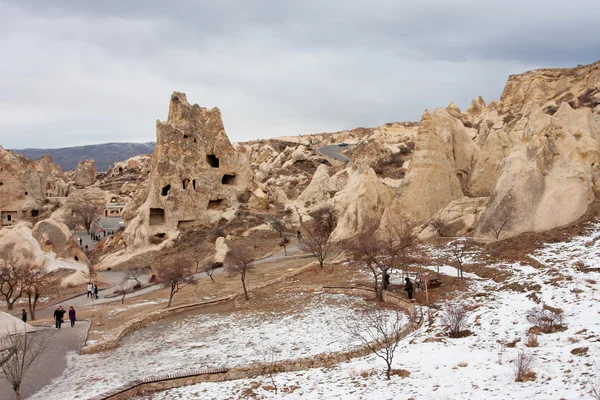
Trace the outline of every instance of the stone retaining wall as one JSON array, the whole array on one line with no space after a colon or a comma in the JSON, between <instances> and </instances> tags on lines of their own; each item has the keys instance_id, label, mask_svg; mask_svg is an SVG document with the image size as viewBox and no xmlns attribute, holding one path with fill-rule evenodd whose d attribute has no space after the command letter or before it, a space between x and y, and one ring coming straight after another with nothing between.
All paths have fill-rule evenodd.
<instances>
[{"instance_id":1,"label":"stone retaining wall","mask_svg":"<svg viewBox=\"0 0 600 400\"><path fill-rule=\"evenodd\" d=\"M269 374L304 370L314 368L321 368L330 367L339 363L349 361L354 358L363 357L373 353L367 345L363 346L331 353L326 353L294 360L279 361L268 363L253 363L248 365L209 371L202 371L159 377L153 377L140 381L131 382L110 392L96 396L90 400L126 400L137 395L205 382L218 382L241 379L246 379ZM400 341L422 326L423 320L421 313L416 314L416 308L414 304L390 292L384 292L384 300L396 305L409 313L410 319L409 323L403 327L399 335ZM375 297L375 290L363 287L322 287L325 292L332 293Z\"/></svg>"},{"instance_id":2,"label":"stone retaining wall","mask_svg":"<svg viewBox=\"0 0 600 400\"><path fill-rule=\"evenodd\" d=\"M81 350L80 354L92 354L105 351L116 348L123 337L130 333L147 325L152 322L168 317L180 312L187 311L192 309L205 307L223 303L230 301L242 293L232 295L208 301L193 303L155 311L149 314L131 320L122 325L110 332L101 341L86 346ZM249 291L263 288L283 281L296 275L303 273L305 269L312 267L315 262L311 262L298 270L284 275L262 284L249 287Z\"/></svg>"}]
</instances>

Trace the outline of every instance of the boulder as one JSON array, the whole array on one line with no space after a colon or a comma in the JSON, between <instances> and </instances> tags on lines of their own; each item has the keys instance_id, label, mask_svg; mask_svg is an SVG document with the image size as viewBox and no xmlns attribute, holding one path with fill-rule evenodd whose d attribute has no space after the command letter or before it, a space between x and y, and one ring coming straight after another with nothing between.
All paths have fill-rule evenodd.
<instances>
[{"instance_id":1,"label":"boulder","mask_svg":"<svg viewBox=\"0 0 600 400\"><path fill-rule=\"evenodd\" d=\"M485 209L488 198L484 197L475 198L463 197L463 198L452 201L445 208L441 210L424 226L419 235L419 240L428 240L439 236L452 237L457 237L470 235L477 224L482 213Z\"/></svg>"},{"instance_id":2,"label":"boulder","mask_svg":"<svg viewBox=\"0 0 600 400\"><path fill-rule=\"evenodd\" d=\"M90 263L85 254L80 247L72 233L66 225L56 220L51 219L47 219L36 223L31 233L44 252L53 252L58 257L70 260L76 260L89 266Z\"/></svg>"},{"instance_id":3,"label":"boulder","mask_svg":"<svg viewBox=\"0 0 600 400\"><path fill-rule=\"evenodd\" d=\"M226 240L224 237L218 237L215 242L215 254L213 258L213 262L218 263L224 263L227 254L229 250L229 246L227 245Z\"/></svg>"},{"instance_id":4,"label":"boulder","mask_svg":"<svg viewBox=\"0 0 600 400\"><path fill-rule=\"evenodd\" d=\"M82 160L78 165L75 172L73 180L76 187L83 188L92 185L96 182L96 169L95 164L93 160Z\"/></svg>"},{"instance_id":5,"label":"boulder","mask_svg":"<svg viewBox=\"0 0 600 400\"><path fill-rule=\"evenodd\" d=\"M248 207L252 209L267 209L269 205L269 199L266 193L263 192L261 188L257 188L252 194L248 203Z\"/></svg>"}]
</instances>

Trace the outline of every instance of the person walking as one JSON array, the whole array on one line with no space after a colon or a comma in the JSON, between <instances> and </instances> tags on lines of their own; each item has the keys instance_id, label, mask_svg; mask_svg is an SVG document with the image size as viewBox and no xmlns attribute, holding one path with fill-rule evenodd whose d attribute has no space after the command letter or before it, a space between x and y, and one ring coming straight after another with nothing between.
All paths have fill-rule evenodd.
<instances>
[{"instance_id":1,"label":"person walking","mask_svg":"<svg viewBox=\"0 0 600 400\"><path fill-rule=\"evenodd\" d=\"M59 329L61 329L61 326L65 312L66 311L60 306L55 310L54 314L55 322L55 327Z\"/></svg>"},{"instance_id":2,"label":"person walking","mask_svg":"<svg viewBox=\"0 0 600 400\"><path fill-rule=\"evenodd\" d=\"M406 277L405 280L405 291L406 291L408 295L408 299L412 299L413 287L413 285L409 277Z\"/></svg>"},{"instance_id":3,"label":"person walking","mask_svg":"<svg viewBox=\"0 0 600 400\"><path fill-rule=\"evenodd\" d=\"M87 296L88 298L92 296L93 289L93 285L92 285L91 281L90 281L87 286Z\"/></svg>"},{"instance_id":4,"label":"person walking","mask_svg":"<svg viewBox=\"0 0 600 400\"><path fill-rule=\"evenodd\" d=\"M70 323L71 323L71 327L74 327L76 320L76 312L72 305L70 307L68 312Z\"/></svg>"},{"instance_id":5,"label":"person walking","mask_svg":"<svg viewBox=\"0 0 600 400\"><path fill-rule=\"evenodd\" d=\"M22 318L21 318L24 323L28 322L27 321L27 316L28 318L27 311L24 309L22 309Z\"/></svg>"},{"instance_id":6,"label":"person walking","mask_svg":"<svg viewBox=\"0 0 600 400\"><path fill-rule=\"evenodd\" d=\"M384 276L383 289L386 290L387 290L389 285L390 285L390 275L387 273L386 272Z\"/></svg>"},{"instance_id":7,"label":"person walking","mask_svg":"<svg viewBox=\"0 0 600 400\"><path fill-rule=\"evenodd\" d=\"M96 299L98 299L99 298L98 293L98 288L97 284L94 284L93 293Z\"/></svg>"}]
</instances>

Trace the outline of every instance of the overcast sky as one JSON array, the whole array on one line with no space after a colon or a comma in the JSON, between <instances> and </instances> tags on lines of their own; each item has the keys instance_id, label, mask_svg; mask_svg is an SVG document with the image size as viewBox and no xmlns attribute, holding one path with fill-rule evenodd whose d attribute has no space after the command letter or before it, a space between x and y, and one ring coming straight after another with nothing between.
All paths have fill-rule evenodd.
<instances>
[{"instance_id":1,"label":"overcast sky","mask_svg":"<svg viewBox=\"0 0 600 400\"><path fill-rule=\"evenodd\" d=\"M9 148L50 148L117 141L146 142L155 140L155 121L166 119L170 95L174 90L187 93L188 102L221 109L227 133L232 141L377 126L390 121L419 121L424 108L444 107L453 100L463 111L478 94L488 102L499 98L508 75L542 67L571 67L600 60L600 1L508 0L498 1L396 0L384 1L322 0L157 1L151 0L53 1L0 0L0 145Z\"/></svg>"}]
</instances>

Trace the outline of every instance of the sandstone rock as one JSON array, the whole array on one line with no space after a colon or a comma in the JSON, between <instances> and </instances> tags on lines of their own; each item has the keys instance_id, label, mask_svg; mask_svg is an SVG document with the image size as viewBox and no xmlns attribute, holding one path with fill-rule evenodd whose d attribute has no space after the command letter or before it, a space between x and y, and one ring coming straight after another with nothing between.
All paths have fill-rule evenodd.
<instances>
[{"instance_id":1,"label":"sandstone rock","mask_svg":"<svg viewBox=\"0 0 600 400\"><path fill-rule=\"evenodd\" d=\"M598 134L598 127L593 119L589 108L573 110L567 103L563 103L558 111L552 117L538 108L531 113L525 129L522 144L513 150L502 163L501 174L487 208L484 212L476 232L477 238L494 238L493 230L505 224L499 239L530 231L541 231L568 224L583 215L594 198L595 178L599 174L600 144L595 138Z\"/></svg>"},{"instance_id":2,"label":"sandstone rock","mask_svg":"<svg viewBox=\"0 0 600 400\"><path fill-rule=\"evenodd\" d=\"M44 192L44 183L41 176L37 171L35 162L30 161L23 156L20 156L9 150L4 150L0 145L0 226L7 226L14 225L20 220L34 218L38 216L46 198Z\"/></svg>"},{"instance_id":3,"label":"sandstone rock","mask_svg":"<svg viewBox=\"0 0 600 400\"><path fill-rule=\"evenodd\" d=\"M441 221L443 229L439 233L430 221L424 228L419 235L419 240L428 240L439 236L454 237L465 236L470 234L476 226L489 198L485 197L474 198L464 197L463 198L452 201L443 209L438 212L432 219L432 221Z\"/></svg>"},{"instance_id":4,"label":"sandstone rock","mask_svg":"<svg viewBox=\"0 0 600 400\"><path fill-rule=\"evenodd\" d=\"M251 197L248 203L248 207L252 209L267 209L269 205L269 199L266 193L265 193L259 188L253 192Z\"/></svg>"},{"instance_id":5,"label":"sandstone rock","mask_svg":"<svg viewBox=\"0 0 600 400\"><path fill-rule=\"evenodd\" d=\"M229 246L227 245L226 240L224 237L218 237L215 242L215 251L216 253L213 258L213 262L217 263L223 263L229 250Z\"/></svg>"},{"instance_id":6,"label":"sandstone rock","mask_svg":"<svg viewBox=\"0 0 600 400\"><path fill-rule=\"evenodd\" d=\"M5 255L8 257L14 257L15 260L23 265L28 265L40 268L44 266L45 262L45 257L43 252L40 247L31 235L31 230L21 223L12 229L0 229L0 255Z\"/></svg>"},{"instance_id":7,"label":"sandstone rock","mask_svg":"<svg viewBox=\"0 0 600 400\"><path fill-rule=\"evenodd\" d=\"M50 219L46 219L37 223L32 230L32 235L45 253L51 252L55 253L57 257L63 258L71 260L76 260L89 266L90 262L84 252L82 251L68 227L64 224L58 221Z\"/></svg>"},{"instance_id":8,"label":"sandstone rock","mask_svg":"<svg viewBox=\"0 0 600 400\"><path fill-rule=\"evenodd\" d=\"M252 186L252 173L245 155L234 150L225 132L219 108L210 110L188 103L185 94L174 92L171 98L167 122L157 122L157 139L148 182L147 198L137 211L129 210L123 214L129 218L134 215L127 223L125 238L129 247L146 246L155 235L172 236L179 230L191 225L208 224L218 221L225 210L239 206L238 197L248 192Z\"/></svg>"},{"instance_id":9,"label":"sandstone rock","mask_svg":"<svg viewBox=\"0 0 600 400\"><path fill-rule=\"evenodd\" d=\"M416 145L413 157L402 187L397 191L396 196L385 212L395 214L403 213L409 215L415 224L421 224L428 220L437 212L444 207L451 201L462 197L461 185L456 173L455 161L451 158L452 150L444 140L437 132L437 126L431 114L426 110L421 121L416 138ZM453 118L441 109L451 120ZM449 135L452 133L445 130L445 134ZM444 118L436 118L438 122ZM465 158L465 162L469 161Z\"/></svg>"},{"instance_id":10,"label":"sandstone rock","mask_svg":"<svg viewBox=\"0 0 600 400\"><path fill-rule=\"evenodd\" d=\"M348 173L349 177L347 183L342 190L337 192L331 202L338 217L338 224L332 235L333 241L338 241L350 238L357 234L364 225L365 221L372 218L377 218L381 216L386 208L391 202L393 197L394 189L387 186L380 182L373 169L365 165L361 165L354 169L349 169Z\"/></svg>"},{"instance_id":11,"label":"sandstone rock","mask_svg":"<svg viewBox=\"0 0 600 400\"><path fill-rule=\"evenodd\" d=\"M96 182L96 169L95 164L93 160L84 160L79 163L76 169L74 177L74 183L76 187L83 188L92 185Z\"/></svg>"}]
</instances>

